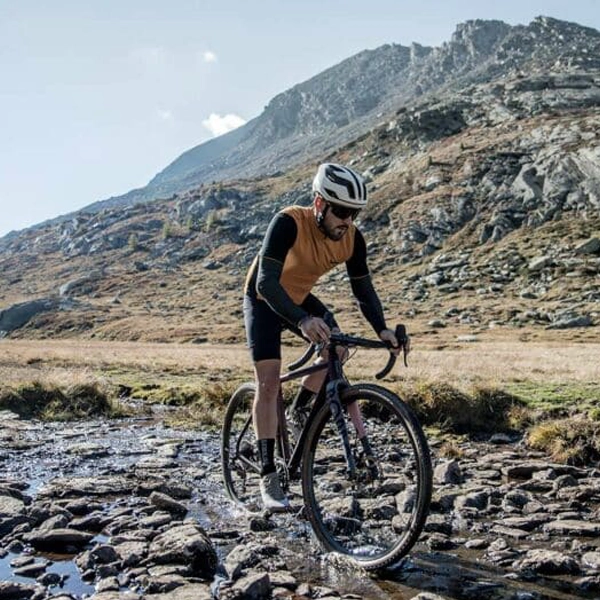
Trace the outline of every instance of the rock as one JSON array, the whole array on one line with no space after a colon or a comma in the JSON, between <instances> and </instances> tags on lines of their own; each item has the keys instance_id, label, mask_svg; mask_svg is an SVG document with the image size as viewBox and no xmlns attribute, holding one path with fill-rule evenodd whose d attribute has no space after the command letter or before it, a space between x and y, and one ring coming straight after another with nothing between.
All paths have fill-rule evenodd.
<instances>
[{"instance_id":1,"label":"rock","mask_svg":"<svg viewBox=\"0 0 600 600\"><path fill-rule=\"evenodd\" d=\"M150 594L145 594L144 596L145 600L213 600L213 597L210 586L206 584L195 583L180 586L172 591L166 593Z\"/></svg>"},{"instance_id":2,"label":"rock","mask_svg":"<svg viewBox=\"0 0 600 600\"><path fill-rule=\"evenodd\" d=\"M591 537L600 537L600 522L581 521L579 520L566 519L564 520L558 520L547 523L543 528L544 532L552 534L563 535Z\"/></svg>"},{"instance_id":3,"label":"rock","mask_svg":"<svg viewBox=\"0 0 600 600\"><path fill-rule=\"evenodd\" d=\"M35 595L40 593L43 589L39 586L22 583L6 581L0 581L0 599L5 600L25 600L31 598Z\"/></svg>"},{"instance_id":4,"label":"rock","mask_svg":"<svg viewBox=\"0 0 600 600\"><path fill-rule=\"evenodd\" d=\"M164 564L168 563L187 564L194 575L209 580L215 575L218 562L216 551L205 531L197 525L192 523L186 523L171 528L156 537L151 543L148 554L148 563L153 564Z\"/></svg>"},{"instance_id":5,"label":"rock","mask_svg":"<svg viewBox=\"0 0 600 600\"><path fill-rule=\"evenodd\" d=\"M148 555L149 543L140 541L127 541L115 544L114 551L120 561L127 567L132 567L139 566L144 558Z\"/></svg>"},{"instance_id":6,"label":"rock","mask_svg":"<svg viewBox=\"0 0 600 600\"><path fill-rule=\"evenodd\" d=\"M575 246L575 254L596 254L600 252L600 238L594 237L580 243Z\"/></svg>"},{"instance_id":7,"label":"rock","mask_svg":"<svg viewBox=\"0 0 600 600\"><path fill-rule=\"evenodd\" d=\"M149 499L150 503L158 507L166 510L177 515L185 515L187 512L187 507L181 503L166 494L158 492L151 492Z\"/></svg>"},{"instance_id":8,"label":"rock","mask_svg":"<svg viewBox=\"0 0 600 600\"><path fill-rule=\"evenodd\" d=\"M229 586L225 585L221 586L220 591L220 600L268 600L271 596L271 587L269 575L266 573L257 573L240 578Z\"/></svg>"},{"instance_id":9,"label":"rock","mask_svg":"<svg viewBox=\"0 0 600 600\"><path fill-rule=\"evenodd\" d=\"M592 569L596 571L600 571L600 551L594 551L592 552L587 552L582 555L582 563L583 565Z\"/></svg>"},{"instance_id":10,"label":"rock","mask_svg":"<svg viewBox=\"0 0 600 600\"><path fill-rule=\"evenodd\" d=\"M225 560L225 568L231 580L236 580L242 573L246 569L256 566L260 561L260 556L254 547L243 544L237 546L230 551Z\"/></svg>"},{"instance_id":11,"label":"rock","mask_svg":"<svg viewBox=\"0 0 600 600\"><path fill-rule=\"evenodd\" d=\"M102 592L99 592L92 595L89 600L143 600L144 597L132 592L126 591L127 592L115 591L106 591Z\"/></svg>"},{"instance_id":12,"label":"rock","mask_svg":"<svg viewBox=\"0 0 600 600\"><path fill-rule=\"evenodd\" d=\"M25 505L23 501L19 499L12 496L0 495L0 518L13 517L18 516L23 514L25 510Z\"/></svg>"},{"instance_id":13,"label":"rock","mask_svg":"<svg viewBox=\"0 0 600 600\"><path fill-rule=\"evenodd\" d=\"M542 256L534 258L530 261L528 267L529 271L533 272L540 271L545 268L552 264L552 258L549 256Z\"/></svg>"},{"instance_id":14,"label":"rock","mask_svg":"<svg viewBox=\"0 0 600 600\"><path fill-rule=\"evenodd\" d=\"M53 298L42 298L36 300L15 304L0 311L0 332L10 332L21 327L30 321L33 317L42 312L54 310L58 307L58 301Z\"/></svg>"},{"instance_id":15,"label":"rock","mask_svg":"<svg viewBox=\"0 0 600 600\"><path fill-rule=\"evenodd\" d=\"M24 535L23 539L37 549L61 552L68 546L84 546L92 540L94 535L89 533L67 528L57 528L44 530L38 529Z\"/></svg>"},{"instance_id":16,"label":"rock","mask_svg":"<svg viewBox=\"0 0 600 600\"><path fill-rule=\"evenodd\" d=\"M555 322L547 326L546 329L550 330L555 329L564 329L584 327L590 327L593 323L592 318L588 315L583 315L579 316L567 317L558 320Z\"/></svg>"},{"instance_id":17,"label":"rock","mask_svg":"<svg viewBox=\"0 0 600 600\"><path fill-rule=\"evenodd\" d=\"M444 461L437 465L434 470L434 479L437 483L444 484L457 484L462 482L462 475L459 462L455 460L447 460L449 461Z\"/></svg>"},{"instance_id":18,"label":"rock","mask_svg":"<svg viewBox=\"0 0 600 600\"><path fill-rule=\"evenodd\" d=\"M579 573L580 568L576 560L572 557L556 551L540 549L535 549L527 552L524 558L515 563L514 568L523 571L529 570L536 573L550 575L573 574Z\"/></svg>"}]
</instances>

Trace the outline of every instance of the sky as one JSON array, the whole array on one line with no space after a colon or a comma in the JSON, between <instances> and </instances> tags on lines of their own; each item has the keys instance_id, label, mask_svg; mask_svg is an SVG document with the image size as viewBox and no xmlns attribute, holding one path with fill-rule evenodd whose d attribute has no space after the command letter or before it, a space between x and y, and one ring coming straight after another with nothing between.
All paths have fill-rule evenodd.
<instances>
[{"instance_id":1,"label":"sky","mask_svg":"<svg viewBox=\"0 0 600 600\"><path fill-rule=\"evenodd\" d=\"M513 25L530 23L537 15L549 16L600 29L600 0L504 0L500 2L469 0L194 0L0 0L0 236L143 186L182 153L259 115L274 96L363 50L391 43L439 46L450 39L457 24L471 19L498 19Z\"/></svg>"}]
</instances>

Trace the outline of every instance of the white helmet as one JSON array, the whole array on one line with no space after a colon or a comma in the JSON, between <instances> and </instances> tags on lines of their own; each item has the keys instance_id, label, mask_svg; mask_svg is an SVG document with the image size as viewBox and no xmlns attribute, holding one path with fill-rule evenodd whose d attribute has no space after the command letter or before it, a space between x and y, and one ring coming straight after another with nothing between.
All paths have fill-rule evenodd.
<instances>
[{"instance_id":1,"label":"white helmet","mask_svg":"<svg viewBox=\"0 0 600 600\"><path fill-rule=\"evenodd\" d=\"M319 166L316 176L313 181L312 190L320 195L328 202L355 209L361 209L365 207L367 203L367 191L365 183L363 179L359 174L347 167L331 163L324 163Z\"/></svg>"}]
</instances>

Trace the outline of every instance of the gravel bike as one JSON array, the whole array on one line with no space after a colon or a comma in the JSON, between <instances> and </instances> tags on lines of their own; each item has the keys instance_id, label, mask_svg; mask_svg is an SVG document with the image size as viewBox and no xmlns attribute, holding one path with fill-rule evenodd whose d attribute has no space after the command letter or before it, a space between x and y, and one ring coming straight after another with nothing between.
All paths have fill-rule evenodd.
<instances>
[{"instance_id":1,"label":"gravel bike","mask_svg":"<svg viewBox=\"0 0 600 600\"><path fill-rule=\"evenodd\" d=\"M389 344L381 341L333 332L327 344L327 361L303 367L319 349L313 344L280 378L282 384L322 369L328 369L324 383L313 402L304 424L293 434L286 411L281 386L278 404L277 468L282 486L294 504L297 497L303 498L303 510L318 539L326 550L345 554L368 570L388 567L406 555L418 539L427 518L432 489L432 469L429 448L422 428L412 410L395 394L383 387L368 383L350 384L344 373L340 355L352 348L389 349ZM252 408L255 391L255 383L245 383L236 390L229 401L222 430L221 454L224 483L229 497L251 511L261 511L259 486L260 466L252 420ZM403 348L405 365L408 339L404 325L396 327L396 335ZM396 356L390 352L388 363L375 377L382 379L395 365Z\"/></svg>"}]
</instances>

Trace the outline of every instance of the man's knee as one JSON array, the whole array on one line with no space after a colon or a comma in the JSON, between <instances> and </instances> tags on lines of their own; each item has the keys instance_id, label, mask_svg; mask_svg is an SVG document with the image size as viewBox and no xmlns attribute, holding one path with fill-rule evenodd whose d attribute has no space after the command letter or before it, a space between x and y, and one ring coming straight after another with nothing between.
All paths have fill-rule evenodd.
<instances>
[{"instance_id":1,"label":"man's knee","mask_svg":"<svg viewBox=\"0 0 600 600\"><path fill-rule=\"evenodd\" d=\"M280 375L281 363L277 360L267 360L257 362L255 366L257 386L258 396L260 400L271 400L277 397L279 391L280 381Z\"/></svg>"}]
</instances>

